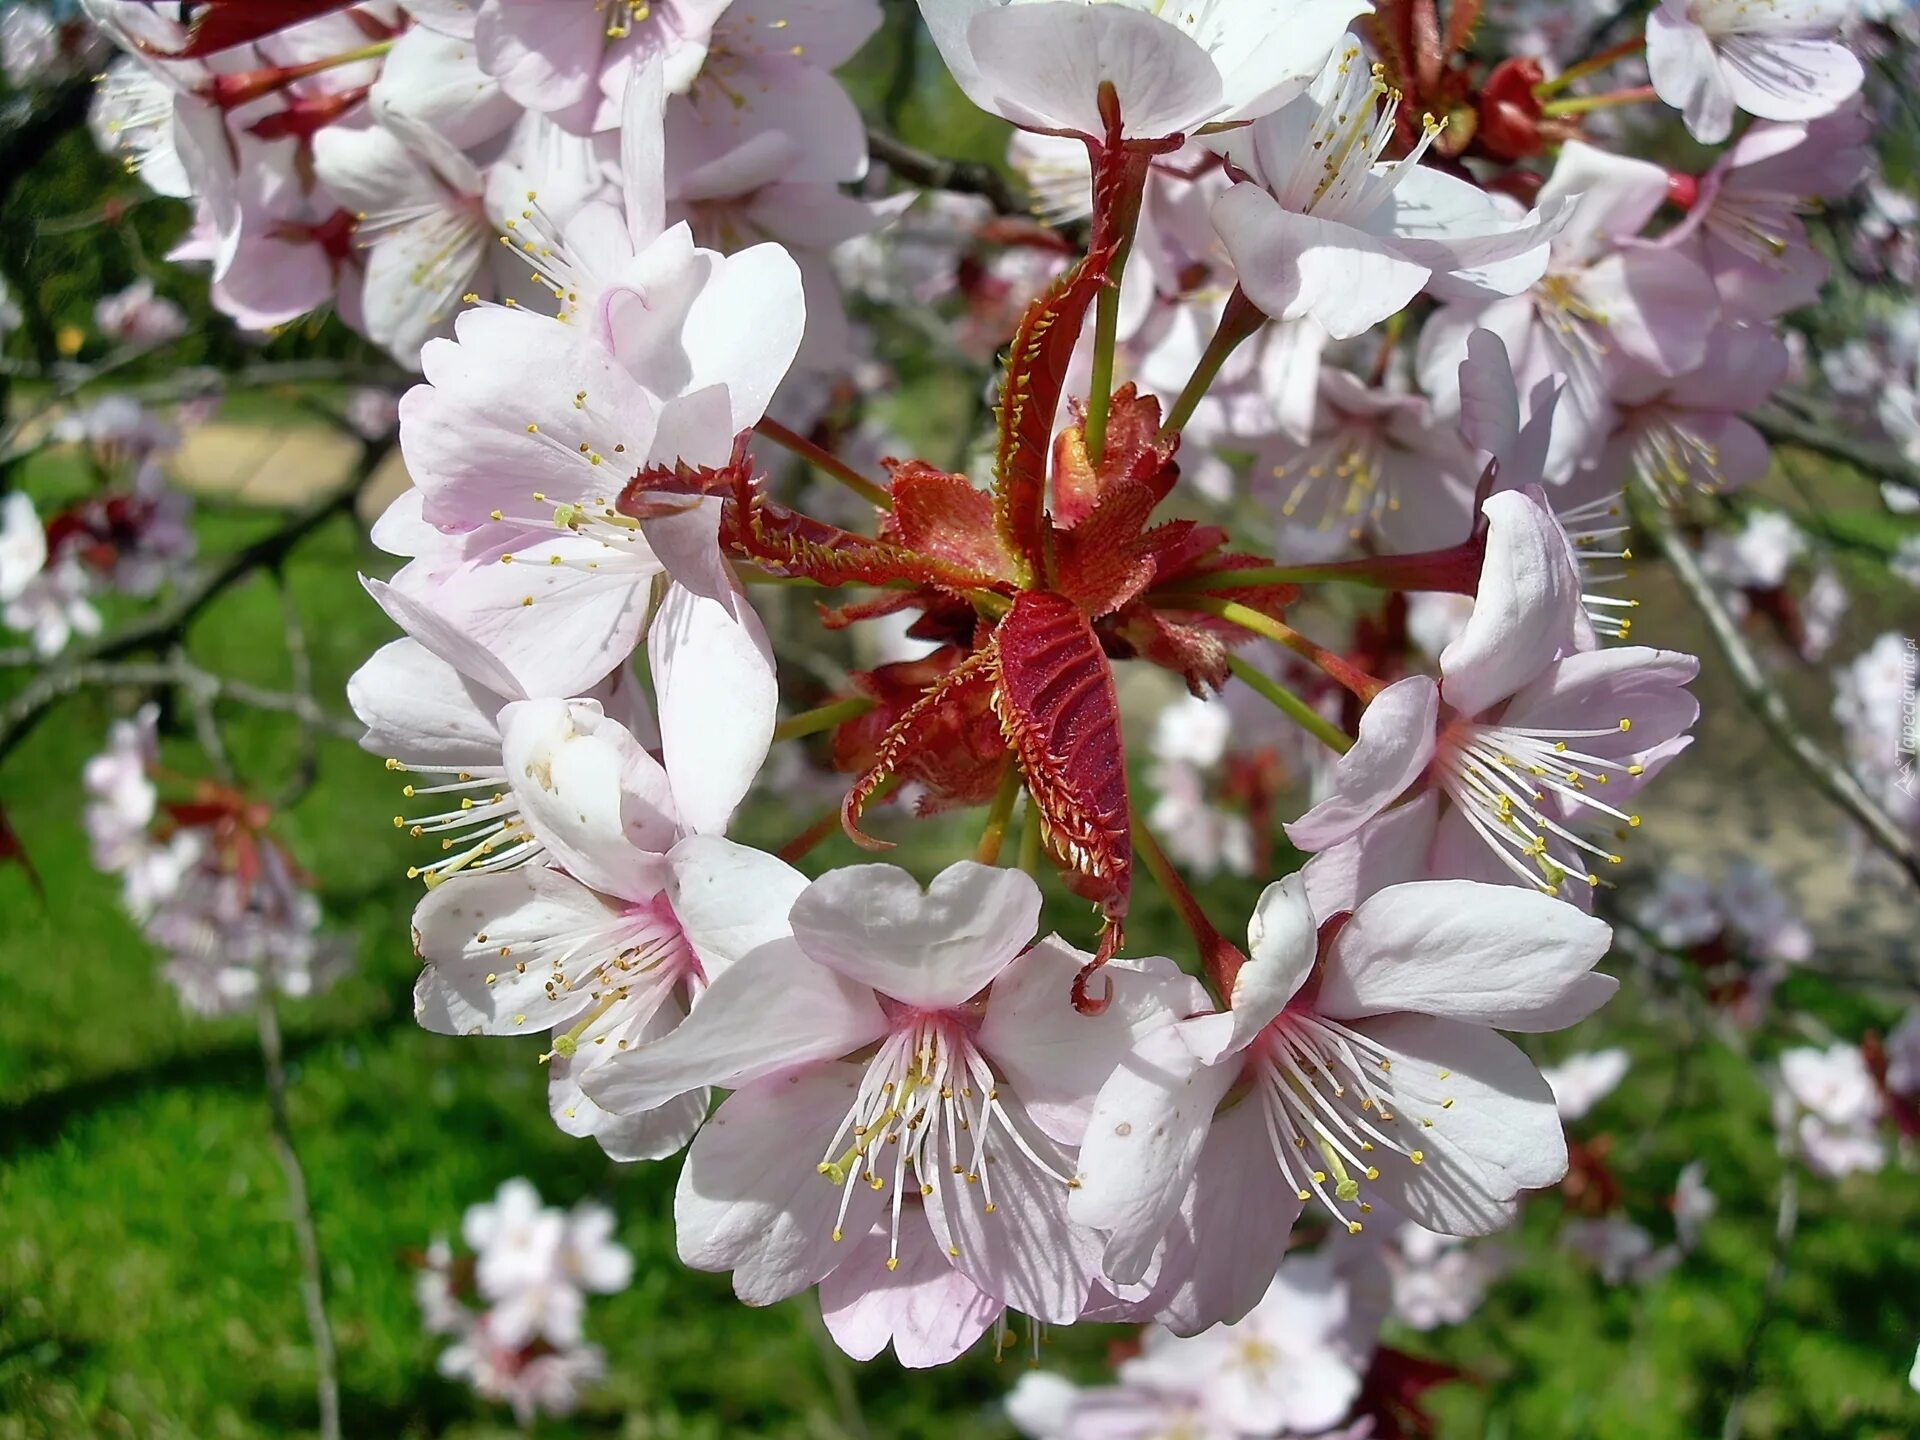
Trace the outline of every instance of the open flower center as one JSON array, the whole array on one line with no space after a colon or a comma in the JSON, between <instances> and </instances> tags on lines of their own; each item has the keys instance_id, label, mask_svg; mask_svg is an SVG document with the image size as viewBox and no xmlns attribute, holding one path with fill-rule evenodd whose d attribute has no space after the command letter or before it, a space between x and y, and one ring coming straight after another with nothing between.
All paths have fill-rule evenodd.
<instances>
[{"instance_id":1,"label":"open flower center","mask_svg":"<svg viewBox=\"0 0 1920 1440\"><path fill-rule=\"evenodd\" d=\"M1443 731L1435 758L1435 775L1443 792L1506 867L1527 884L1556 897L1569 875L1595 888L1602 882L1592 864L1619 865L1622 857L1571 829L1556 814L1583 807L1613 818L1629 828L1638 828L1641 818L1611 806L1592 793L1618 775L1637 777L1645 770L1639 763L1608 759L1579 748L1582 743L1632 730L1632 719L1624 716L1614 726L1575 730L1457 721Z\"/></svg>"},{"instance_id":2,"label":"open flower center","mask_svg":"<svg viewBox=\"0 0 1920 1440\"><path fill-rule=\"evenodd\" d=\"M437 837L443 857L426 865L408 867L408 879L423 879L430 888L461 871L480 873L507 869L530 862L544 853L544 846L525 825L502 765L464 766L409 765L392 756L385 761L388 771L436 778L433 784L406 783L401 794L410 801L434 797L425 814L393 816L393 825L416 838ZM450 807L433 811L433 803Z\"/></svg>"},{"instance_id":3,"label":"open flower center","mask_svg":"<svg viewBox=\"0 0 1920 1440\"><path fill-rule=\"evenodd\" d=\"M923 1200L944 1199L943 1185L965 1204L964 1190L976 1190L985 1213L996 1214L992 1166L1010 1146L1066 1188L1077 1183L1038 1155L1008 1115L994 1071L972 1040L967 1025L951 1012L913 1013L883 1041L868 1064L855 1098L816 1169L843 1192L832 1238L839 1242L855 1184L864 1184L877 1193L892 1186L888 1269L897 1268L902 1205L910 1191Z\"/></svg>"},{"instance_id":4,"label":"open flower center","mask_svg":"<svg viewBox=\"0 0 1920 1440\"><path fill-rule=\"evenodd\" d=\"M1380 1180L1382 1161L1420 1166L1427 1158L1413 1129L1432 1129L1438 1111L1452 1110L1455 1101L1444 1093L1451 1071L1433 1070L1420 1078L1417 1116L1402 1116L1403 1103L1415 1101L1404 1075L1395 1076L1393 1054L1356 1029L1306 1011L1286 1011L1267 1027L1251 1051L1249 1103L1260 1104L1268 1140L1282 1175L1302 1202L1316 1198L1355 1235L1373 1204L1363 1198L1365 1184Z\"/></svg>"}]
</instances>

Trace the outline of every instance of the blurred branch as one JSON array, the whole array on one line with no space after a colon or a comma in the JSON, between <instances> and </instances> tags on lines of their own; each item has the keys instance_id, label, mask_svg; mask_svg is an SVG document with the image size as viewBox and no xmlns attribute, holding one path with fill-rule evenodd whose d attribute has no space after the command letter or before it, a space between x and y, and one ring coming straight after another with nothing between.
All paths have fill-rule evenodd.
<instances>
[{"instance_id":1,"label":"blurred branch","mask_svg":"<svg viewBox=\"0 0 1920 1440\"><path fill-rule=\"evenodd\" d=\"M1819 746L1798 726L1779 691L1773 686L1701 568L1696 555L1674 527L1669 514L1656 498L1635 507L1637 520L1650 533L1691 602L1701 614L1730 669L1737 689L1774 740L1798 765L1818 790L1859 824L1870 838L1920 887L1920 849L1849 771Z\"/></svg>"},{"instance_id":2,"label":"blurred branch","mask_svg":"<svg viewBox=\"0 0 1920 1440\"><path fill-rule=\"evenodd\" d=\"M85 682L73 680L74 673L133 652L164 647L179 636L206 607L241 579L277 563L310 534L338 514L349 512L362 489L393 446L390 439L366 444L350 480L332 492L289 514L275 530L221 560L218 564L181 586L166 603L110 635L104 636L49 666L0 709L0 762L20 744L54 704Z\"/></svg>"},{"instance_id":3,"label":"blurred branch","mask_svg":"<svg viewBox=\"0 0 1920 1440\"><path fill-rule=\"evenodd\" d=\"M1779 1183L1772 1252L1768 1270L1764 1281L1760 1307L1747 1337L1740 1375L1734 1386L1721 1430L1721 1440L1736 1440L1743 1433L1745 1401L1753 1383L1758 1366L1760 1346L1776 1305L1780 1288L1785 1279L1791 1245L1797 1228L1798 1214L1798 1183L1793 1160L1789 1157Z\"/></svg>"},{"instance_id":4,"label":"blurred branch","mask_svg":"<svg viewBox=\"0 0 1920 1440\"><path fill-rule=\"evenodd\" d=\"M1807 414L1798 414L1776 405L1751 417L1753 423L1771 443L1790 445L1845 463L1876 478L1920 495L1920 467L1915 467L1893 447L1854 439L1836 426Z\"/></svg>"},{"instance_id":5,"label":"blurred branch","mask_svg":"<svg viewBox=\"0 0 1920 1440\"><path fill-rule=\"evenodd\" d=\"M870 126L867 133L870 154L901 178L921 187L982 196L1000 215L1032 219L1034 214L1028 201L1002 172L988 165L936 156L909 146L892 135Z\"/></svg>"},{"instance_id":6,"label":"blurred branch","mask_svg":"<svg viewBox=\"0 0 1920 1440\"><path fill-rule=\"evenodd\" d=\"M340 1407L336 1349L325 1305L324 1277L316 1227L301 1162L293 1142L286 1106L287 1087L282 1042L271 979L264 969L260 975L256 1014L267 1096L272 1141L287 1184L290 1216L294 1229L301 1270L300 1294L315 1352L319 1440L341 1440Z\"/></svg>"},{"instance_id":7,"label":"blurred branch","mask_svg":"<svg viewBox=\"0 0 1920 1440\"><path fill-rule=\"evenodd\" d=\"M198 703L224 702L295 717L310 732L358 742L363 728L348 718L327 712L309 693L278 692L216 675L193 664L177 649L162 662L97 662L61 667L59 699L90 687L180 688Z\"/></svg>"}]
</instances>

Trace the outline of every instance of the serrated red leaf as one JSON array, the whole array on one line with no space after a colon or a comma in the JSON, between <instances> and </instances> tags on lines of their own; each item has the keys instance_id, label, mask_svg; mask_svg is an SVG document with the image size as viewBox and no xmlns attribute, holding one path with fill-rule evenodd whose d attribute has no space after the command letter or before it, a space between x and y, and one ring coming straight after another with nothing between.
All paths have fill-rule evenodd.
<instances>
[{"instance_id":1,"label":"serrated red leaf","mask_svg":"<svg viewBox=\"0 0 1920 1440\"><path fill-rule=\"evenodd\" d=\"M1202 624L1179 621L1144 604L1133 604L1120 612L1115 630L1144 660L1180 675L1192 694L1203 698L1221 689L1229 676L1230 635L1222 634Z\"/></svg>"},{"instance_id":2,"label":"serrated red leaf","mask_svg":"<svg viewBox=\"0 0 1920 1440\"><path fill-rule=\"evenodd\" d=\"M726 503L720 531L723 543L772 574L811 579L825 585L864 584L929 586L956 592L985 589L1004 592L1009 587L998 575L947 562L893 541L864 536L815 519L768 500L760 488L743 484Z\"/></svg>"},{"instance_id":3,"label":"serrated red leaf","mask_svg":"<svg viewBox=\"0 0 1920 1440\"><path fill-rule=\"evenodd\" d=\"M1111 921L1125 916L1130 893L1132 854L1129 801L1117 695L1110 665L1087 618L1065 597L1045 592L1022 593L994 633L998 675L995 702L1003 731L1017 756L1051 851L1068 867L1067 883L1074 892L1097 902Z\"/></svg>"},{"instance_id":4,"label":"serrated red leaf","mask_svg":"<svg viewBox=\"0 0 1920 1440\"><path fill-rule=\"evenodd\" d=\"M857 843L868 849L892 848L887 844L866 835L859 829L859 819L874 793L889 776L909 773L906 767L938 747L943 738L951 742L956 717L968 713L974 706L990 706L996 672L995 648L990 644L966 658L901 711L874 748L872 760L842 802L842 828Z\"/></svg>"},{"instance_id":5,"label":"serrated red leaf","mask_svg":"<svg viewBox=\"0 0 1920 1440\"><path fill-rule=\"evenodd\" d=\"M925 717L911 748L900 755L894 773L924 787L917 812L926 815L952 808L987 804L995 796L1010 756L991 704L990 683L959 686ZM845 773L864 773L876 765L895 725L928 693L963 663L967 654L958 646L945 646L932 655L853 674L855 691L877 702L875 709L834 729L832 740L833 767Z\"/></svg>"},{"instance_id":6,"label":"serrated red leaf","mask_svg":"<svg viewBox=\"0 0 1920 1440\"><path fill-rule=\"evenodd\" d=\"M1107 490L1120 483L1137 483L1152 488L1156 503L1170 493L1180 473L1172 461L1180 443L1178 434L1162 439L1159 433L1162 415L1158 398L1139 396L1131 381L1112 395L1103 459L1097 470L1087 453L1084 436L1084 407L1074 402L1074 424L1061 432L1054 442L1052 516L1057 527L1071 528L1089 515Z\"/></svg>"},{"instance_id":7,"label":"serrated red leaf","mask_svg":"<svg viewBox=\"0 0 1920 1440\"><path fill-rule=\"evenodd\" d=\"M1140 594L1155 578L1156 566L1142 536L1158 497L1144 485L1128 482L1108 489L1097 504L1073 529L1054 532L1052 567L1053 589L1071 600L1090 618L1112 613Z\"/></svg>"},{"instance_id":8,"label":"serrated red leaf","mask_svg":"<svg viewBox=\"0 0 1920 1440\"><path fill-rule=\"evenodd\" d=\"M1089 142L1093 170L1094 220L1086 256L1047 287L1023 314L1013 337L997 412L997 443L993 494L995 525L1003 547L1023 567L1020 579L1027 581L1043 567L1046 536L1047 485L1053 433L1068 370L1089 310L1112 278L1113 267L1134 228L1153 154L1120 143L1117 116L1105 144Z\"/></svg>"},{"instance_id":9,"label":"serrated red leaf","mask_svg":"<svg viewBox=\"0 0 1920 1440\"><path fill-rule=\"evenodd\" d=\"M1015 567L996 534L992 495L974 485L965 475L944 472L922 461L888 462L893 508L885 521L884 535L944 561L1012 581Z\"/></svg>"},{"instance_id":10,"label":"serrated red leaf","mask_svg":"<svg viewBox=\"0 0 1920 1440\"><path fill-rule=\"evenodd\" d=\"M200 57L265 38L281 30L348 6L356 0L203 0L187 26L185 47L174 51L162 51L156 47L142 46L150 54L171 59Z\"/></svg>"}]
</instances>

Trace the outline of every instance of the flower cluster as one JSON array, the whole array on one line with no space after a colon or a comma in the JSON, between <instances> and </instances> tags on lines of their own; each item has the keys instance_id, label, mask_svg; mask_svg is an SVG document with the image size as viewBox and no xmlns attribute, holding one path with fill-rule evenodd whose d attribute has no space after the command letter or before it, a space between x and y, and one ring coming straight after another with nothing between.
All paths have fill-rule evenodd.
<instances>
[{"instance_id":1,"label":"flower cluster","mask_svg":"<svg viewBox=\"0 0 1920 1440\"><path fill-rule=\"evenodd\" d=\"M1871 1034L1859 1045L1837 1041L1824 1047L1796 1047L1780 1055L1774 1097L1775 1118L1783 1149L1797 1153L1814 1172L1828 1178L1881 1170L1889 1159L1888 1130L1908 1149L1920 1135L1920 1009L1913 1009L1885 1039Z\"/></svg>"},{"instance_id":2,"label":"flower cluster","mask_svg":"<svg viewBox=\"0 0 1920 1440\"><path fill-rule=\"evenodd\" d=\"M167 956L164 973L189 1009L208 1016L249 1010L264 987L295 998L317 993L351 965L351 949L319 932L321 909L308 880L268 829L270 807L225 786L206 781L188 783L158 765L157 707L148 704L133 719L114 722L105 749L86 764L84 820L96 867L121 879L124 905L146 937ZM164 799L161 785L180 794Z\"/></svg>"},{"instance_id":3,"label":"flower cluster","mask_svg":"<svg viewBox=\"0 0 1920 1440\"><path fill-rule=\"evenodd\" d=\"M152 596L195 553L188 496L169 484L163 463L180 442L177 427L127 396L111 394L73 407L50 425L48 439L75 447L101 482L97 490L42 519L29 493L13 490L0 504L0 624L28 635L35 653L45 658L63 650L75 636L93 636L103 627L95 599L106 592L141 598ZM155 323L139 317L137 304L120 312L120 322L135 328Z\"/></svg>"},{"instance_id":4,"label":"flower cluster","mask_svg":"<svg viewBox=\"0 0 1920 1440\"><path fill-rule=\"evenodd\" d=\"M492 1201L471 1205L463 1218L461 1236L471 1255L457 1257L445 1239L436 1239L424 1254L414 1288L427 1332L453 1340L438 1358L441 1375L468 1383L484 1399L509 1404L524 1427L541 1414L567 1416L605 1372L604 1351L583 1338L587 1296L616 1294L632 1283L633 1255L612 1238L616 1223L612 1210L584 1201L569 1211L543 1205L533 1183L518 1177L502 1184Z\"/></svg>"},{"instance_id":5,"label":"flower cluster","mask_svg":"<svg viewBox=\"0 0 1920 1440\"><path fill-rule=\"evenodd\" d=\"M1666 0L1646 23L1650 92L1559 95L1639 45L1548 73L1520 54L1484 74L1389 2L921 0L922 18L961 91L1020 130L1012 151L1047 219L930 205L870 188L862 122L832 73L879 23L875 0L208 4L191 14L98 0L88 8L128 52L101 87L95 130L197 219L178 256L211 262L215 303L261 329L325 304L422 376L397 407L409 488L372 530L397 567L365 588L403 632L355 673L349 699L405 797L393 824L419 843L415 1015L438 1034L537 1037L553 1123L625 1162L684 1156L673 1209L679 1257L761 1306L812 1290L841 1349L921 1367L949 1362L1016 1312L1043 1324L1122 1319L1161 1326L1115 1396L1029 1390L1034 1434L1098 1435L1102 1407L1149 1405L1210 1435L1312 1434L1347 1421L1370 1384L1404 1406L1420 1377L1375 1345L1384 1294L1415 1323L1442 1323L1487 1282L1495 1257L1465 1247L1570 1175L1566 1096L1511 1039L1575 1025L1611 997L1611 926L1593 914L1641 821L1639 795L1692 742L1694 657L1637 643L1624 579L1636 518L1671 531L1768 468L1754 412L1791 373L1779 317L1813 299L1825 273L1803 207L1847 192L1866 169L1861 67L1829 6ZM549 1409L591 1365L552 1213L518 1189L480 1220L479 1290L494 1307L452 1353L483 1389ZM989 445L973 460L908 458L838 413L846 392L884 388L843 285L919 304L960 357L1000 354ZM882 863L797 869L831 831L881 850L906 797L919 815L985 809L979 849L930 879ZM1659 97L1707 144L1739 137L1698 174L1636 159L1581 117ZM776 852L742 842L735 814L817 762L841 777L837 810ZM879 630L880 663L809 678L774 643L815 617L823 634ZM1188 695L1154 727L1151 804L1134 795L1121 680ZM1136 954L1127 922L1150 879L1188 932L1177 956ZM1226 926L1189 889L1180 867L1272 881ZM1745 556L1710 567L1755 609L1784 579ZM1288 1257L1297 1221L1366 1256ZM783 451L850 493L824 500L780 473ZM102 321L135 336L166 328L139 296ZM225 801L216 823L266 856L252 811ZM1092 911L1043 925L1049 879ZM487 1277L533 1250L531 1291ZM1588 1248L1628 1275L1617 1224ZM832 600L804 618L781 602L795 588ZM808 757L771 764L772 747L814 736Z\"/></svg>"}]
</instances>

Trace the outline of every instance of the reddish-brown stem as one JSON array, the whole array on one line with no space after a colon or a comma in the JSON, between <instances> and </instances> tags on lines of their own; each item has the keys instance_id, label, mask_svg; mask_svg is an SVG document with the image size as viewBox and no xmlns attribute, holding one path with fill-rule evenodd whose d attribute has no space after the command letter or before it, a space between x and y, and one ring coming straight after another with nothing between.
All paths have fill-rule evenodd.
<instances>
[{"instance_id":1,"label":"reddish-brown stem","mask_svg":"<svg viewBox=\"0 0 1920 1440\"><path fill-rule=\"evenodd\" d=\"M1212 925L1201 906L1143 821L1136 817L1132 826L1135 849L1149 872L1173 905L1181 921L1194 938L1208 980L1223 1003L1230 999L1234 979L1246 957Z\"/></svg>"},{"instance_id":2,"label":"reddish-brown stem","mask_svg":"<svg viewBox=\"0 0 1920 1440\"><path fill-rule=\"evenodd\" d=\"M1558 75L1533 87L1533 94L1537 99L1544 100L1566 88L1579 79L1602 70L1615 62L1643 51L1647 42L1643 32L1605 49L1569 67Z\"/></svg>"},{"instance_id":3,"label":"reddish-brown stem","mask_svg":"<svg viewBox=\"0 0 1920 1440\"><path fill-rule=\"evenodd\" d=\"M773 441L881 509L891 509L892 499L886 490L861 476L843 461L812 441L769 417L763 417L754 427L756 432Z\"/></svg>"}]
</instances>

